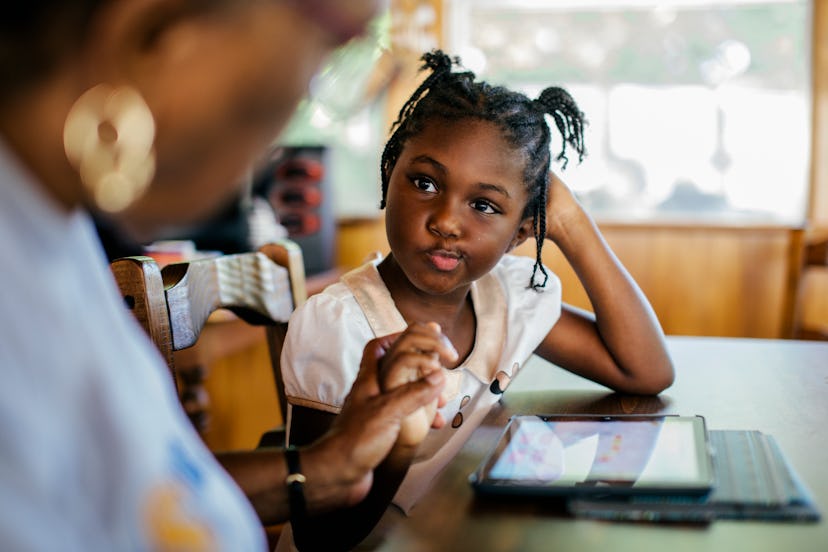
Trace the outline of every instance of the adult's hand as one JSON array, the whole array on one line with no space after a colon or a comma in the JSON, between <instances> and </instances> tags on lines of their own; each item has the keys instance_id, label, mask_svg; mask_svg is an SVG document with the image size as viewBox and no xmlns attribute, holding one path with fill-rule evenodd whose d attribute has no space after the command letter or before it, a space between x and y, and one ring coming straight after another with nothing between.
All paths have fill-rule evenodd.
<instances>
[{"instance_id":1,"label":"adult's hand","mask_svg":"<svg viewBox=\"0 0 828 552\"><path fill-rule=\"evenodd\" d=\"M385 391L393 389L408 382L415 381L424 375L439 370L443 370L443 365L457 360L457 354L449 339L442 332L438 323L429 323L414 323L394 341L381 361L383 369L380 375L380 386ZM414 447L420 443L428 433L429 429L442 427L445 421L437 410L445 402L442 396L419 408L403 420L396 445Z\"/></svg>"},{"instance_id":2,"label":"adult's hand","mask_svg":"<svg viewBox=\"0 0 828 552\"><path fill-rule=\"evenodd\" d=\"M313 514L356 504L363 500L371 488L374 469L386 458L398 439L405 419L423 407L438 401L445 381L444 369L436 363L405 362L406 354L385 358L397 338L398 334L372 340L365 346L359 374L343 407L330 430L315 443L301 450L301 470L306 477L305 494L308 510ZM272 449L218 453L217 457L247 495L263 522L270 523L284 521L289 515L286 484L287 468L282 451ZM456 354L447 340L434 348L439 356L449 363Z\"/></svg>"},{"instance_id":3,"label":"adult's hand","mask_svg":"<svg viewBox=\"0 0 828 552\"><path fill-rule=\"evenodd\" d=\"M415 362L406 354L385 358L401 335L397 334L375 339L369 342L364 350L359 373L340 413L328 433L303 452L303 469L312 481L312 472L321 469L320 477L325 480L336 474L338 482L329 489L330 494L322 493L318 496L308 496L309 507L323 509L331 505L356 504L366 496L372 484L373 469L386 457L398 438L404 421L411 414L438 401L445 381L445 374L442 365L456 358L456 353L448 340L437 340L429 345L434 352L433 360L421 359ZM421 343L420 338L412 340Z\"/></svg>"}]
</instances>

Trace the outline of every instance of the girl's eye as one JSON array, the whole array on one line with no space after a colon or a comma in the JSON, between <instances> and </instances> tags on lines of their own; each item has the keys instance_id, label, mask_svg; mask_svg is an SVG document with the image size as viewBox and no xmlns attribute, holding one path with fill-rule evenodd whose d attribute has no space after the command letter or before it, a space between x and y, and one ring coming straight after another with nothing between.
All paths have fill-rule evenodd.
<instances>
[{"instance_id":1,"label":"girl's eye","mask_svg":"<svg viewBox=\"0 0 828 552\"><path fill-rule=\"evenodd\" d=\"M428 192L432 193L437 191L436 184L430 179L426 177L413 177L412 181L416 188L424 192Z\"/></svg>"},{"instance_id":2,"label":"girl's eye","mask_svg":"<svg viewBox=\"0 0 828 552\"><path fill-rule=\"evenodd\" d=\"M489 202L485 200L474 200L471 204L472 208L482 213L487 214L496 214L500 212Z\"/></svg>"}]
</instances>

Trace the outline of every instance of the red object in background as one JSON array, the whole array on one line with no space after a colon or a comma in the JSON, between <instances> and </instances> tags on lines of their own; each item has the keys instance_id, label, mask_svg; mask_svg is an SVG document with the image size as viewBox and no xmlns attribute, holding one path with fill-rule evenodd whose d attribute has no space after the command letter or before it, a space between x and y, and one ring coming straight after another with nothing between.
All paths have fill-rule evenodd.
<instances>
[{"instance_id":1,"label":"red object in background","mask_svg":"<svg viewBox=\"0 0 828 552\"><path fill-rule=\"evenodd\" d=\"M322 163L314 159L306 158L295 158L287 160L278 165L275 172L276 178L281 181L308 180L315 181L320 181L324 175L325 171Z\"/></svg>"},{"instance_id":2,"label":"red object in background","mask_svg":"<svg viewBox=\"0 0 828 552\"><path fill-rule=\"evenodd\" d=\"M287 229L289 236L298 237L312 235L320 231L321 225L320 217L312 213L300 212L285 212L280 218L280 223Z\"/></svg>"},{"instance_id":3,"label":"red object in background","mask_svg":"<svg viewBox=\"0 0 828 552\"><path fill-rule=\"evenodd\" d=\"M280 224L286 228L289 237L302 248L306 273L310 275L332 269L334 264L335 218L333 211L331 186L328 165L328 149L323 146L286 146L278 149L274 158L263 174L264 180L259 182L258 193L267 199L272 207Z\"/></svg>"},{"instance_id":4,"label":"red object in background","mask_svg":"<svg viewBox=\"0 0 828 552\"><path fill-rule=\"evenodd\" d=\"M322 192L316 187L308 185L289 183L276 189L272 190L269 197L272 205L278 205L280 209L305 208L309 208L317 207L321 204L323 199Z\"/></svg>"}]
</instances>

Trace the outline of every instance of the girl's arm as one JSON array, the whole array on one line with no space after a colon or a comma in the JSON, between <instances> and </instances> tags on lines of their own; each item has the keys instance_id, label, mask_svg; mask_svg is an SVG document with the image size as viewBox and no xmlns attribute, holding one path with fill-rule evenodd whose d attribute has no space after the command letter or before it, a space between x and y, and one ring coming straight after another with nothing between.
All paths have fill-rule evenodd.
<instances>
[{"instance_id":1,"label":"girl's arm","mask_svg":"<svg viewBox=\"0 0 828 552\"><path fill-rule=\"evenodd\" d=\"M574 270L585 289L593 307L594 314L564 304L560 318L536 351L542 357L568 370L620 392L640 394L657 394L672 384L674 377L672 363L666 349L663 332L650 304L635 282L608 246L593 220L582 208L566 185L556 176L550 172L549 199L547 205L547 238L558 246Z\"/></svg>"},{"instance_id":2,"label":"girl's arm","mask_svg":"<svg viewBox=\"0 0 828 552\"><path fill-rule=\"evenodd\" d=\"M311 518L302 526L293 525L294 540L300 550L345 550L353 548L370 533L387 509L403 480L414 457L419 443L426 435L430 427L440 427L444 422L437 410L441 398L435 397L429 404L420 408L399 421L397 437L389 453L373 471L367 496L349 507ZM442 333L438 324L418 324L414 323L400 336L388 336L389 342L380 364L379 385L383 393L392 393L417 381L423 376L444 372L442 366L456 360L457 354L450 342ZM291 413L291 445L305 445L325 436L330 428L339 422L336 415L304 407L293 407ZM349 406L346 401L343 411Z\"/></svg>"}]
</instances>

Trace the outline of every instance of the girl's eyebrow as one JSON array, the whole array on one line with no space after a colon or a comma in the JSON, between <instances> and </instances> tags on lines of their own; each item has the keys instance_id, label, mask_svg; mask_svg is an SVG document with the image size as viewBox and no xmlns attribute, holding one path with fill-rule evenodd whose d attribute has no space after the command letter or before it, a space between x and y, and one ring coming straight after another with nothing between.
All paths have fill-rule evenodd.
<instances>
[{"instance_id":1,"label":"girl's eyebrow","mask_svg":"<svg viewBox=\"0 0 828 552\"><path fill-rule=\"evenodd\" d=\"M430 165L444 176L448 173L447 167L428 155L423 154L417 156L412 159L411 163L426 163ZM479 188L501 194L507 198L510 198L511 196L506 188L500 185L489 183L481 182L477 184Z\"/></svg>"},{"instance_id":2,"label":"girl's eyebrow","mask_svg":"<svg viewBox=\"0 0 828 552\"><path fill-rule=\"evenodd\" d=\"M429 164L437 171L444 175L448 172L447 168L442 164L433 158L424 154L422 154L417 156L412 159L412 163L416 163L421 162Z\"/></svg>"},{"instance_id":3,"label":"girl's eyebrow","mask_svg":"<svg viewBox=\"0 0 828 552\"><path fill-rule=\"evenodd\" d=\"M477 185L482 189L489 190L502 195L507 198L511 197L508 191L505 187L495 184L481 182Z\"/></svg>"}]
</instances>

